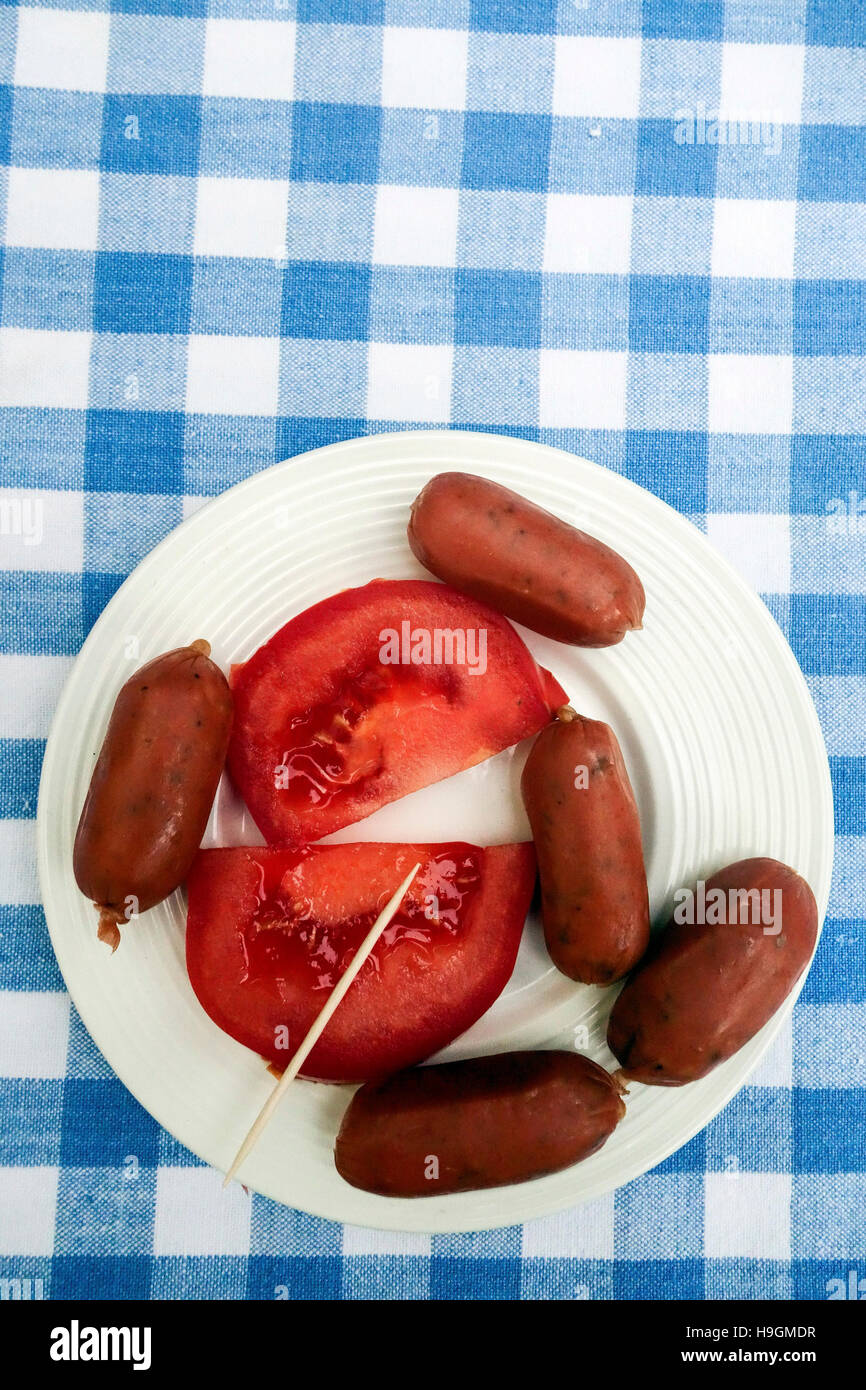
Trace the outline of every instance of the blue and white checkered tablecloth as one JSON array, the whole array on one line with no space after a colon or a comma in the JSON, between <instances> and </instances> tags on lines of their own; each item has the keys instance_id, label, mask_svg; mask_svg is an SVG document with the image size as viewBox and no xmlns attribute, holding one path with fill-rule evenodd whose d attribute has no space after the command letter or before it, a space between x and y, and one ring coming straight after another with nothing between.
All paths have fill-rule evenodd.
<instances>
[{"instance_id":1,"label":"blue and white checkered tablecloth","mask_svg":"<svg viewBox=\"0 0 866 1390\"><path fill-rule=\"evenodd\" d=\"M0 1297L825 1298L866 1279L866 448L866 7L861 0L208 0L51 0L0 7L0 206L2 213L0 584ZM113 1076L71 1009L47 937L33 863L39 761L56 697L85 633L123 577L200 499L285 456L363 432L429 424L509 432L562 446L628 475L694 518L767 599L805 671L823 723L837 787L837 870L821 948L788 1032L745 1089L704 1132L652 1173L584 1209L492 1234L432 1238L344 1229L239 1192L222 1197L219 1178L163 1133Z\"/></svg>"}]
</instances>

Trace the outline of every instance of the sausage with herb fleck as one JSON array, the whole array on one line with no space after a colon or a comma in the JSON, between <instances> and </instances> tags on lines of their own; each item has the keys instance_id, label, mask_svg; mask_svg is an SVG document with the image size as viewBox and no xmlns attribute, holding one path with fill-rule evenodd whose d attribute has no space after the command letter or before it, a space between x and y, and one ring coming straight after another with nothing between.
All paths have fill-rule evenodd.
<instances>
[{"instance_id":1,"label":"sausage with herb fleck","mask_svg":"<svg viewBox=\"0 0 866 1390\"><path fill-rule=\"evenodd\" d=\"M538 735L523 770L521 788L537 851L541 888L542 915L547 948L556 967L573 980L604 986L624 976L644 954L649 940L649 906L638 810L617 738L609 725L582 717L567 706Z\"/></svg>"},{"instance_id":2,"label":"sausage with herb fleck","mask_svg":"<svg viewBox=\"0 0 866 1390\"><path fill-rule=\"evenodd\" d=\"M699 1079L739 1050L775 1013L802 974L812 954L817 936L817 907L811 888L794 870L770 858L755 858L730 864L705 882L702 911L693 902L692 916L714 919L689 923L686 896L677 910L678 917L666 928L650 955L626 984L612 1008L607 1041L628 1079L652 1085L678 1086ZM724 899L724 920L717 921Z\"/></svg>"},{"instance_id":3,"label":"sausage with herb fleck","mask_svg":"<svg viewBox=\"0 0 866 1390\"><path fill-rule=\"evenodd\" d=\"M570 1166L600 1149L625 1113L619 1082L596 1063L580 1054L562 1051L523 1051L406 1070L380 1082L365 1083L355 1094L345 1115L336 1141L335 1164L342 1177L355 1187L389 1197L423 1197L490 1188L536 1178Z\"/></svg>"},{"instance_id":4,"label":"sausage with herb fleck","mask_svg":"<svg viewBox=\"0 0 866 1390\"><path fill-rule=\"evenodd\" d=\"M442 580L539 633L567 644L603 648L620 642L628 631L641 627L645 605L644 587L634 569L613 549L500 484L475 475L449 471L432 477L414 501L408 531L409 546L422 565Z\"/></svg>"},{"instance_id":5,"label":"sausage with herb fleck","mask_svg":"<svg viewBox=\"0 0 866 1390\"><path fill-rule=\"evenodd\" d=\"M119 691L80 818L74 844L73 865L77 885L99 910L99 936L115 949L120 940L119 923L159 903L183 882L202 839L226 755L232 716L232 697L224 675L209 657L209 643L201 641L159 656L138 670Z\"/></svg>"}]
</instances>

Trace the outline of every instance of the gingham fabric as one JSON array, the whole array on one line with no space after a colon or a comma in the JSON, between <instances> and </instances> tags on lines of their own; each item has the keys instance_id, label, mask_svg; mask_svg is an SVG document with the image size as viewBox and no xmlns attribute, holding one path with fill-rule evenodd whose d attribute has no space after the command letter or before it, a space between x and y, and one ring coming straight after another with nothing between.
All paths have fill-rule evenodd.
<instances>
[{"instance_id":1,"label":"gingham fabric","mask_svg":"<svg viewBox=\"0 0 866 1390\"><path fill-rule=\"evenodd\" d=\"M0 754L0 1297L91 1298L822 1298L866 1293L866 977L863 930L866 841L866 480L866 7L861 0L294 0L66 0L0 8L0 151L3 211ZM837 794L837 869L821 947L789 1030L749 1084L706 1130L659 1168L602 1200L554 1218L478 1236L426 1237L343 1229L221 1185L136 1105L93 1046L65 995L38 901L33 826L41 751L58 691L87 630L124 575L200 499L288 455L363 432L433 424L512 433L562 446L624 473L693 517L767 599L805 671L827 735Z\"/></svg>"}]
</instances>

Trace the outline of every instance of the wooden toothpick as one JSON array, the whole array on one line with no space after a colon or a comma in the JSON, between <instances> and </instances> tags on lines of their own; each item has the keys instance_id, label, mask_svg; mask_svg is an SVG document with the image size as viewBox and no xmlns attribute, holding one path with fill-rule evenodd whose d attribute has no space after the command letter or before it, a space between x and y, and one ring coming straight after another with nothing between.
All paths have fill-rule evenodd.
<instances>
[{"instance_id":1,"label":"wooden toothpick","mask_svg":"<svg viewBox=\"0 0 866 1390\"><path fill-rule=\"evenodd\" d=\"M289 1085L295 1078L381 935L395 915L404 897L420 868L420 863L416 863L380 913L304 1038L245 1138L226 1175L223 1186L227 1187L259 1139Z\"/></svg>"}]
</instances>

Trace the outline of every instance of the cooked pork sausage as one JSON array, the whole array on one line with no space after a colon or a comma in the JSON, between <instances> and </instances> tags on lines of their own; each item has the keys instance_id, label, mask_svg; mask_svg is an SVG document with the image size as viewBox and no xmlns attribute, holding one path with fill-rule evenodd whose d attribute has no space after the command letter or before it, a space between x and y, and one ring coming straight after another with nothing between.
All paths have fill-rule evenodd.
<instances>
[{"instance_id":1,"label":"cooked pork sausage","mask_svg":"<svg viewBox=\"0 0 866 1390\"><path fill-rule=\"evenodd\" d=\"M714 875L692 895L681 894L673 918L648 958L626 984L615 1003L609 1021L608 1042L627 1078L648 1084L678 1086L700 1078L745 1045L774 1014L802 974L812 954L817 934L817 907L810 886L792 869L770 858L755 858L731 864Z\"/></svg>"},{"instance_id":2,"label":"cooked pork sausage","mask_svg":"<svg viewBox=\"0 0 866 1390\"><path fill-rule=\"evenodd\" d=\"M355 1095L345 1115L336 1141L335 1160L338 1171L351 1185L388 1197L420 1197L495 1187L536 1178L574 1164L601 1148L625 1112L618 1081L583 1055L561 1051L530 1051L509 1053L403 1071L382 1082L364 1084Z\"/></svg>"},{"instance_id":3,"label":"cooked pork sausage","mask_svg":"<svg viewBox=\"0 0 866 1390\"><path fill-rule=\"evenodd\" d=\"M421 564L446 583L491 605L508 617L548 637L576 646L605 647L620 642L627 631L641 627L645 605L643 585L632 567L613 549L503 486L472 474L449 472L431 478L415 500L408 529L409 546Z\"/></svg>"},{"instance_id":4,"label":"cooked pork sausage","mask_svg":"<svg viewBox=\"0 0 866 1390\"><path fill-rule=\"evenodd\" d=\"M640 960L649 942L649 906L638 810L618 741L609 725L582 717L566 706L536 738L523 771L521 789L538 855L545 939L553 963L569 978L587 983L608 984L622 977Z\"/></svg>"},{"instance_id":5,"label":"cooked pork sausage","mask_svg":"<svg viewBox=\"0 0 866 1390\"><path fill-rule=\"evenodd\" d=\"M200 641L155 658L135 673L118 694L78 824L73 853L74 874L79 888L100 909L99 936L115 949L120 939L118 924L164 900L184 880L201 841L225 759L232 714L232 699L225 676L209 658L210 644Z\"/></svg>"}]
</instances>

